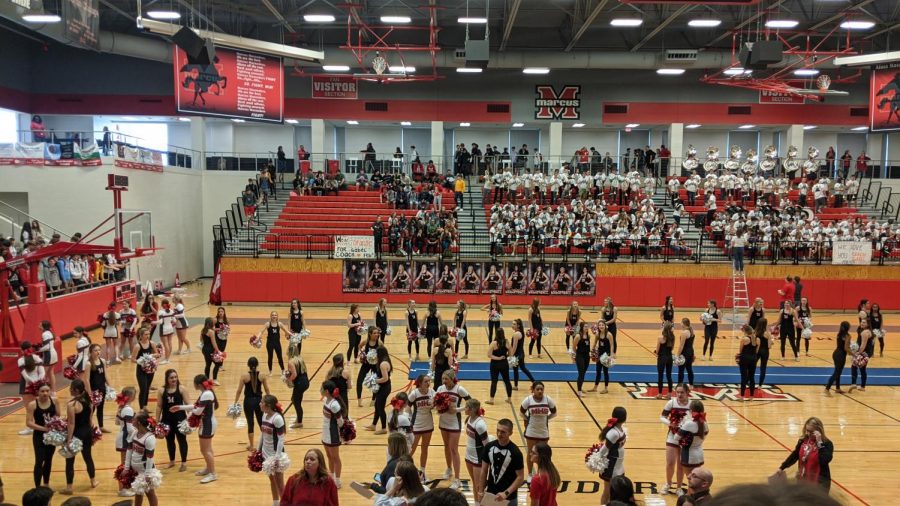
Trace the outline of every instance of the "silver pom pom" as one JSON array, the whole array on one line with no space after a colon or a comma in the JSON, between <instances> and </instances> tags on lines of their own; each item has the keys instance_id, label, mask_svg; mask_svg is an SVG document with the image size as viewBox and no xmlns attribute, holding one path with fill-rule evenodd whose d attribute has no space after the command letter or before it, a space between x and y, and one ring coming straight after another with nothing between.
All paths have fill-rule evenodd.
<instances>
[{"instance_id":1,"label":"silver pom pom","mask_svg":"<svg viewBox=\"0 0 900 506\"><path fill-rule=\"evenodd\" d=\"M363 382L363 386L370 390L373 394L377 393L380 388L380 384L377 383L378 375L373 371L369 371L364 378Z\"/></svg>"},{"instance_id":2,"label":"silver pom pom","mask_svg":"<svg viewBox=\"0 0 900 506\"><path fill-rule=\"evenodd\" d=\"M513 367L511 368L517 367L519 363L518 358L517 356L511 356L507 358L509 365L509 367Z\"/></svg>"},{"instance_id":3,"label":"silver pom pom","mask_svg":"<svg viewBox=\"0 0 900 506\"><path fill-rule=\"evenodd\" d=\"M377 350L373 349L372 349L367 352L366 356L366 360L369 364L373 365L377 364Z\"/></svg>"},{"instance_id":4,"label":"silver pom pom","mask_svg":"<svg viewBox=\"0 0 900 506\"><path fill-rule=\"evenodd\" d=\"M242 406L238 403L234 403L227 408L226 415L230 418L235 419L241 416L242 412Z\"/></svg>"},{"instance_id":5,"label":"silver pom pom","mask_svg":"<svg viewBox=\"0 0 900 506\"><path fill-rule=\"evenodd\" d=\"M267 476L271 476L277 473L283 473L289 468L291 463L290 459L286 453L282 452L276 455L266 458L263 462L261 471Z\"/></svg>"},{"instance_id":6,"label":"silver pom pom","mask_svg":"<svg viewBox=\"0 0 900 506\"><path fill-rule=\"evenodd\" d=\"M601 473L605 471L608 466L609 462L608 458L601 455L601 450L596 450L589 456L586 462L586 467L593 472L597 473Z\"/></svg>"},{"instance_id":7,"label":"silver pom pom","mask_svg":"<svg viewBox=\"0 0 900 506\"><path fill-rule=\"evenodd\" d=\"M611 368L613 367L615 363L615 359L611 356L606 353L603 353L600 358L599 361L604 367Z\"/></svg>"},{"instance_id":8,"label":"silver pom pom","mask_svg":"<svg viewBox=\"0 0 900 506\"><path fill-rule=\"evenodd\" d=\"M194 432L196 428L190 427L186 419L178 423L178 431L183 434L188 435Z\"/></svg>"},{"instance_id":9,"label":"silver pom pom","mask_svg":"<svg viewBox=\"0 0 900 506\"><path fill-rule=\"evenodd\" d=\"M108 401L115 401L116 399L117 394L116 390L112 387L111 386L107 386L105 396L105 400Z\"/></svg>"},{"instance_id":10,"label":"silver pom pom","mask_svg":"<svg viewBox=\"0 0 900 506\"><path fill-rule=\"evenodd\" d=\"M676 366L682 366L686 363L686 359L683 355L680 355L673 357L673 364Z\"/></svg>"},{"instance_id":11,"label":"silver pom pom","mask_svg":"<svg viewBox=\"0 0 900 506\"><path fill-rule=\"evenodd\" d=\"M457 333L457 339L461 340L465 339L467 334L465 329L460 328Z\"/></svg>"},{"instance_id":12,"label":"silver pom pom","mask_svg":"<svg viewBox=\"0 0 900 506\"><path fill-rule=\"evenodd\" d=\"M807 340L811 339L812 335L812 331L810 328L806 328L802 330L801 335L802 338Z\"/></svg>"},{"instance_id":13,"label":"silver pom pom","mask_svg":"<svg viewBox=\"0 0 900 506\"><path fill-rule=\"evenodd\" d=\"M543 326L541 331L542 337L545 337L549 335L550 333L550 328L547 326Z\"/></svg>"},{"instance_id":14,"label":"silver pom pom","mask_svg":"<svg viewBox=\"0 0 900 506\"><path fill-rule=\"evenodd\" d=\"M57 447L60 447L64 445L67 438L67 434L63 432L59 431L49 431L44 433L43 438L43 442L45 445L49 445Z\"/></svg>"},{"instance_id":15,"label":"silver pom pom","mask_svg":"<svg viewBox=\"0 0 900 506\"><path fill-rule=\"evenodd\" d=\"M304 337L301 333L292 333L289 339L289 344L293 345L297 345L301 343L303 341Z\"/></svg>"},{"instance_id":16,"label":"silver pom pom","mask_svg":"<svg viewBox=\"0 0 900 506\"><path fill-rule=\"evenodd\" d=\"M78 437L73 437L69 444L60 446L59 452L62 457L67 459L74 458L76 454L80 452L83 448L83 442Z\"/></svg>"},{"instance_id":17,"label":"silver pom pom","mask_svg":"<svg viewBox=\"0 0 900 506\"><path fill-rule=\"evenodd\" d=\"M141 473L137 476L132 484L132 489L138 496L143 495L150 491L155 490L161 486L162 482L162 475L160 471L154 468Z\"/></svg>"}]
</instances>

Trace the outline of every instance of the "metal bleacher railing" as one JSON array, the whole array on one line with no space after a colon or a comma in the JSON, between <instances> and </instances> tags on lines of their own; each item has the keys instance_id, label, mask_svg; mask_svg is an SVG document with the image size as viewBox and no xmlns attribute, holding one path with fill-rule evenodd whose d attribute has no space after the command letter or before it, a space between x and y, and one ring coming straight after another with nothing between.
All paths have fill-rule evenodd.
<instances>
[{"instance_id":1,"label":"metal bleacher railing","mask_svg":"<svg viewBox=\"0 0 900 506\"><path fill-rule=\"evenodd\" d=\"M160 154L165 165L174 167L193 168L195 160L199 160L201 155L199 151L190 148L168 145L165 150L151 148L152 143L143 138L118 132L106 131L67 131L63 132L51 130L40 132L29 130L17 130L17 140L24 143L43 142L60 145L63 152L62 146L77 146L83 149L92 144L96 145L102 156L110 156L115 155L119 145L134 148L138 148Z\"/></svg>"}]
</instances>

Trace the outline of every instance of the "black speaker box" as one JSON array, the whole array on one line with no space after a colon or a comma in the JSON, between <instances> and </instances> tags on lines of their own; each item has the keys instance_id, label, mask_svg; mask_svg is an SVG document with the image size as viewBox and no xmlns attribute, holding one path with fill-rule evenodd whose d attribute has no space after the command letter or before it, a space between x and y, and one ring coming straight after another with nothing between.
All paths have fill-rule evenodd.
<instances>
[{"instance_id":1,"label":"black speaker box","mask_svg":"<svg viewBox=\"0 0 900 506\"><path fill-rule=\"evenodd\" d=\"M172 41L187 54L188 62L192 64L201 64L208 65L210 61L209 53L206 47L206 42L188 27L183 27L172 36Z\"/></svg>"},{"instance_id":2,"label":"black speaker box","mask_svg":"<svg viewBox=\"0 0 900 506\"><path fill-rule=\"evenodd\" d=\"M783 46L781 42L777 40L769 41L756 41L750 55L750 65L755 68L764 68L769 65L780 63L783 58Z\"/></svg>"}]
</instances>

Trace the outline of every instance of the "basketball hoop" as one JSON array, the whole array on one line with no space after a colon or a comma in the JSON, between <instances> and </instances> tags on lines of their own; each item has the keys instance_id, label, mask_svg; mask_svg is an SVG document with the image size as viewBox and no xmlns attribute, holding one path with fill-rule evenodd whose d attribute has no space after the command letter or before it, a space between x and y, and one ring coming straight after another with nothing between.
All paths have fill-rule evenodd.
<instances>
[{"instance_id":1,"label":"basketball hoop","mask_svg":"<svg viewBox=\"0 0 900 506\"><path fill-rule=\"evenodd\" d=\"M816 84L820 92L824 93L828 91L830 87L831 83L831 78L826 75L820 75L816 80Z\"/></svg>"}]
</instances>

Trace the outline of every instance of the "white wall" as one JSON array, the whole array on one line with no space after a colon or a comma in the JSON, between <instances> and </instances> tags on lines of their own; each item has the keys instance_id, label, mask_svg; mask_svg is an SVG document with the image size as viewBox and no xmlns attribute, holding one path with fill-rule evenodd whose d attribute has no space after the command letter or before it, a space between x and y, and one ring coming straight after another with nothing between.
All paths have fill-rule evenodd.
<instances>
[{"instance_id":1,"label":"white wall","mask_svg":"<svg viewBox=\"0 0 900 506\"><path fill-rule=\"evenodd\" d=\"M491 144L492 147L499 146L502 153L502 148L510 148L509 130L505 128L479 128L457 127L452 129L452 141L445 143L450 145L464 143L469 147L473 142L478 144L483 152L487 144ZM452 155L452 150L449 155Z\"/></svg>"},{"instance_id":2,"label":"white wall","mask_svg":"<svg viewBox=\"0 0 900 506\"><path fill-rule=\"evenodd\" d=\"M693 145L697 151L700 158L705 158L706 151L709 146L718 147L720 151L720 157L722 153L727 154L729 148L727 147L728 139L728 130L709 130L702 128L697 129L685 129L683 143L685 152L687 152L688 145ZM673 156L679 157L683 157L685 153L673 153Z\"/></svg>"},{"instance_id":3,"label":"white wall","mask_svg":"<svg viewBox=\"0 0 900 506\"><path fill-rule=\"evenodd\" d=\"M246 123L234 125L234 151L238 153L261 153L276 152L280 144L287 153L295 152L293 126L254 124Z\"/></svg>"},{"instance_id":4,"label":"white wall","mask_svg":"<svg viewBox=\"0 0 900 506\"><path fill-rule=\"evenodd\" d=\"M888 155L890 160L892 161L892 165L900 165L900 133L893 133L889 135L889 151Z\"/></svg>"},{"instance_id":5,"label":"white wall","mask_svg":"<svg viewBox=\"0 0 900 506\"><path fill-rule=\"evenodd\" d=\"M229 153L234 151L234 131L233 124L229 122L217 122L207 121L205 130L206 140L206 148L207 152L220 152Z\"/></svg>"},{"instance_id":6,"label":"white wall","mask_svg":"<svg viewBox=\"0 0 900 506\"><path fill-rule=\"evenodd\" d=\"M57 136L65 136L67 132L81 132L83 137L88 136L87 132L92 132L94 128L93 116L56 115L42 115L43 122L47 131L54 131ZM30 117L29 119L29 127L30 125Z\"/></svg>"},{"instance_id":7,"label":"white wall","mask_svg":"<svg viewBox=\"0 0 900 506\"><path fill-rule=\"evenodd\" d=\"M360 151L365 150L368 143L372 143L380 158L387 158L387 155L393 153L397 147L401 147L401 151L408 149L408 146L404 147L401 138L401 129L397 127L362 127L349 125L344 128L344 149L349 153L356 155Z\"/></svg>"},{"instance_id":8,"label":"white wall","mask_svg":"<svg viewBox=\"0 0 900 506\"><path fill-rule=\"evenodd\" d=\"M177 147L188 148L192 146L191 128L190 123L179 122L181 123L170 123L167 129L168 145Z\"/></svg>"}]
</instances>

